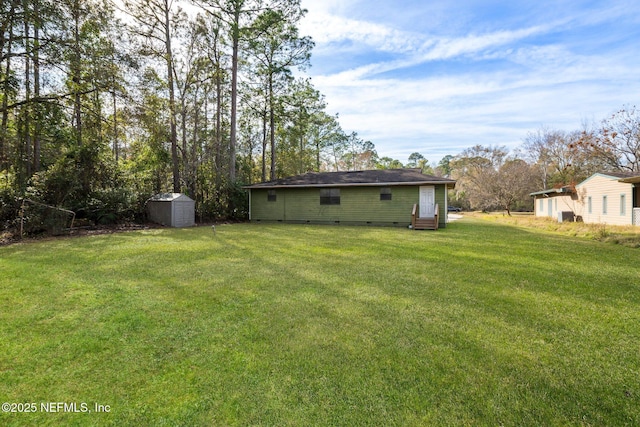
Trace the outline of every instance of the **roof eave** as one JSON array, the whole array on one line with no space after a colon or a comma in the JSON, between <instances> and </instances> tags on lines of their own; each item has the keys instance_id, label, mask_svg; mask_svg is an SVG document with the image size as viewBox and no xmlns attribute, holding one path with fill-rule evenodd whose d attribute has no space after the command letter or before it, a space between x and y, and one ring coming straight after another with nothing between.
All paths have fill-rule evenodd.
<instances>
[{"instance_id":1,"label":"roof eave","mask_svg":"<svg viewBox=\"0 0 640 427\"><path fill-rule=\"evenodd\" d=\"M636 177L631 177L627 178L619 179L619 182L626 183L636 184L640 183L640 176L634 176Z\"/></svg>"},{"instance_id":2,"label":"roof eave","mask_svg":"<svg viewBox=\"0 0 640 427\"><path fill-rule=\"evenodd\" d=\"M349 187L376 187L399 186L433 185L441 184L454 187L457 181L453 180L449 180L447 181L426 181L404 182L386 182L364 183L330 183L308 184L272 184L274 185L257 184L243 187L243 189L264 189L287 188L304 188Z\"/></svg>"},{"instance_id":3,"label":"roof eave","mask_svg":"<svg viewBox=\"0 0 640 427\"><path fill-rule=\"evenodd\" d=\"M530 193L530 197L534 197L538 195L560 194L571 194L575 193L575 191L570 189L564 188L560 188L558 189L550 189L532 193Z\"/></svg>"}]
</instances>

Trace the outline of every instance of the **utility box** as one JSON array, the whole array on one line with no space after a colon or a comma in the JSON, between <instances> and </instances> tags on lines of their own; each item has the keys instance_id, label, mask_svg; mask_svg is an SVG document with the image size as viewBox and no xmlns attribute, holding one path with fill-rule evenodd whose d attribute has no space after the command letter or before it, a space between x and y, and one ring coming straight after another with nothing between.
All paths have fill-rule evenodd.
<instances>
[{"instance_id":1,"label":"utility box","mask_svg":"<svg viewBox=\"0 0 640 427\"><path fill-rule=\"evenodd\" d=\"M559 223L566 222L575 222L575 219L574 212L570 211L559 211L558 214L558 221Z\"/></svg>"},{"instance_id":2,"label":"utility box","mask_svg":"<svg viewBox=\"0 0 640 427\"><path fill-rule=\"evenodd\" d=\"M190 227L195 225L195 201L184 194L178 193L163 193L152 196L147 202L147 212L151 221L162 225L173 227Z\"/></svg>"}]
</instances>

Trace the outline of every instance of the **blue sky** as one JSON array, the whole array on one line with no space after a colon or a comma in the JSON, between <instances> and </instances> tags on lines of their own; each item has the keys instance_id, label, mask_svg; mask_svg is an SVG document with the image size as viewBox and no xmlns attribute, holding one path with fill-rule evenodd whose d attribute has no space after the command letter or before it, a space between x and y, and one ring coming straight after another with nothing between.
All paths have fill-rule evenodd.
<instances>
[{"instance_id":1,"label":"blue sky","mask_svg":"<svg viewBox=\"0 0 640 427\"><path fill-rule=\"evenodd\" d=\"M374 143L380 156L388 156L405 162L411 152L419 152L433 163L448 154L455 155L473 145L505 145L511 149L517 148L528 133L544 127L569 131L582 129L584 123L597 123L625 105L640 104L640 2L633 0L588 1L584 0L549 1L445 0L301 0L308 13L301 25L301 34L312 36L316 44L308 72L316 88L326 96L329 114L339 113L341 125L346 132L356 131L360 137Z\"/></svg>"}]
</instances>

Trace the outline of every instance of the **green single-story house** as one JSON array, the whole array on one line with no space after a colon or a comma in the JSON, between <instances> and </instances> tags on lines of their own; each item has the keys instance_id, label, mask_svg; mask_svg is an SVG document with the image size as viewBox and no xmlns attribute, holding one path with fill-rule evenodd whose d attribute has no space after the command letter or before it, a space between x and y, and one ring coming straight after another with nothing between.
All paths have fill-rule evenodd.
<instances>
[{"instance_id":1,"label":"green single-story house","mask_svg":"<svg viewBox=\"0 0 640 427\"><path fill-rule=\"evenodd\" d=\"M446 226L447 218L447 190L454 188L456 181L451 179L422 174L420 169L391 169L383 170L348 171L304 174L243 187L249 191L249 206L250 222L274 222L297 223L365 225L412 227L416 229L435 229Z\"/></svg>"}]
</instances>

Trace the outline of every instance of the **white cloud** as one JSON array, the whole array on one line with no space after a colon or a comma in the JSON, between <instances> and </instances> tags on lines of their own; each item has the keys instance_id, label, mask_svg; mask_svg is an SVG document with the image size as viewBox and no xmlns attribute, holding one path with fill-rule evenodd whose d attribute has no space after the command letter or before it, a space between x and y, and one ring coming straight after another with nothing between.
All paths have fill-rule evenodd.
<instances>
[{"instance_id":1,"label":"white cloud","mask_svg":"<svg viewBox=\"0 0 640 427\"><path fill-rule=\"evenodd\" d=\"M345 42L362 47L367 46L371 49L375 50L398 53L414 51L421 44L420 35L394 29L384 25L345 18L325 13L319 13L305 18L299 27L302 34L309 35L314 39L320 48Z\"/></svg>"},{"instance_id":2,"label":"white cloud","mask_svg":"<svg viewBox=\"0 0 640 427\"><path fill-rule=\"evenodd\" d=\"M621 18L621 6L601 11L576 9L542 24L533 19L518 28L500 28L496 22L445 36L397 29L394 22L381 23L343 16L349 5L341 1L331 1L316 10L311 8L302 28L302 33L312 35L317 44L314 56L319 63L330 62L332 71L313 75L314 84L325 96L331 113L339 112L341 125L348 132L355 131L375 144L380 154L404 160L411 152L420 151L432 160L476 144L517 146L527 133L543 125L570 130L577 129L585 119L598 120L625 103L635 103L640 92L636 74L640 61L635 54L636 46L617 45L614 51L601 51L596 45L606 36L609 43L629 37L624 26L612 34L594 35L592 27ZM335 57L341 58L345 63L335 63Z\"/></svg>"}]
</instances>

